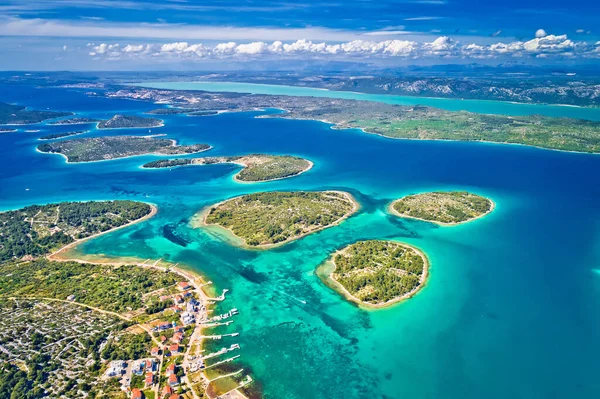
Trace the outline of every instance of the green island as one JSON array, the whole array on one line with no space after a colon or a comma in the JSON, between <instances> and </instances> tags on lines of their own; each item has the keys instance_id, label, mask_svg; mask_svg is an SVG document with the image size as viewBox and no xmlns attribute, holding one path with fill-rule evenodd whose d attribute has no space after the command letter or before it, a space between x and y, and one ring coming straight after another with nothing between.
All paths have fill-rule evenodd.
<instances>
[{"instance_id":1,"label":"green island","mask_svg":"<svg viewBox=\"0 0 600 399\"><path fill-rule=\"evenodd\" d=\"M97 123L101 121L98 119L82 117L77 118L61 119L61 120L49 122L48 124L51 125L73 125L82 124Z\"/></svg>"},{"instance_id":2,"label":"green island","mask_svg":"<svg viewBox=\"0 0 600 399\"><path fill-rule=\"evenodd\" d=\"M227 200L209 207L199 213L192 224L196 227L208 227L215 226L231 233L246 246L258 248L266 248L284 244L320 230L336 225L357 211L358 204L349 193L336 191L310 192L301 191L297 192L264 192L245 195Z\"/></svg>"},{"instance_id":3,"label":"green island","mask_svg":"<svg viewBox=\"0 0 600 399\"><path fill-rule=\"evenodd\" d=\"M392 203L389 208L392 213L398 216L418 219L433 222L438 224L449 225L464 223L484 216L491 212L495 206L494 202L487 198L463 191L457 191L455 192L433 192L410 195L397 200Z\"/></svg>"},{"instance_id":4,"label":"green island","mask_svg":"<svg viewBox=\"0 0 600 399\"><path fill-rule=\"evenodd\" d=\"M192 158L171 159L152 161L142 166L145 168L168 168L191 165L210 165L228 163L237 164L243 166L243 169L235 175L234 179L241 182L262 182L286 178L298 175L312 168L312 162L302 158L284 155L250 154L252 155L238 156L214 157Z\"/></svg>"},{"instance_id":5,"label":"green island","mask_svg":"<svg viewBox=\"0 0 600 399\"><path fill-rule=\"evenodd\" d=\"M0 262L12 259L30 258L48 254L70 243L149 217L155 213L155 208L149 204L124 200L115 201L89 202L65 202L57 204L41 205L35 205L20 209L0 213Z\"/></svg>"},{"instance_id":6,"label":"green island","mask_svg":"<svg viewBox=\"0 0 600 399\"><path fill-rule=\"evenodd\" d=\"M74 115L70 112L40 111L34 110L29 110L24 106L4 103L0 102L0 124L13 125L35 124L50 119Z\"/></svg>"},{"instance_id":7,"label":"green island","mask_svg":"<svg viewBox=\"0 0 600 399\"><path fill-rule=\"evenodd\" d=\"M67 158L67 161L71 163L101 161L150 154L177 155L197 153L210 149L209 144L177 145L175 140L165 139L158 139L152 136L110 136L106 137L99 137L83 138L42 144L37 147L38 151L45 153L58 153Z\"/></svg>"},{"instance_id":8,"label":"green island","mask_svg":"<svg viewBox=\"0 0 600 399\"><path fill-rule=\"evenodd\" d=\"M422 252L411 246L393 241L369 240L354 243L334 254L333 258L321 267L326 271L324 276L317 272L326 283L352 301L371 307L380 307L389 305L410 297L423 287L428 275L428 261Z\"/></svg>"},{"instance_id":9,"label":"green island","mask_svg":"<svg viewBox=\"0 0 600 399\"><path fill-rule=\"evenodd\" d=\"M10 128L6 128L0 127L0 133L2 133L15 132L16 130L17 129Z\"/></svg>"},{"instance_id":10,"label":"green island","mask_svg":"<svg viewBox=\"0 0 600 399\"><path fill-rule=\"evenodd\" d=\"M109 129L132 128L152 128L164 126L164 122L160 119L143 117L132 115L125 115L117 114L108 120L99 122L96 126L100 129Z\"/></svg>"},{"instance_id":11,"label":"green island","mask_svg":"<svg viewBox=\"0 0 600 399\"><path fill-rule=\"evenodd\" d=\"M146 114L159 115L173 115L184 114L193 111L193 109L187 108L176 108L172 107L174 108L160 108L151 110L145 113L148 113Z\"/></svg>"},{"instance_id":12,"label":"green island","mask_svg":"<svg viewBox=\"0 0 600 399\"><path fill-rule=\"evenodd\" d=\"M40 140L51 140L61 138L87 133L87 131L73 131L69 132L65 132L55 133L43 136L38 139Z\"/></svg>"}]
</instances>

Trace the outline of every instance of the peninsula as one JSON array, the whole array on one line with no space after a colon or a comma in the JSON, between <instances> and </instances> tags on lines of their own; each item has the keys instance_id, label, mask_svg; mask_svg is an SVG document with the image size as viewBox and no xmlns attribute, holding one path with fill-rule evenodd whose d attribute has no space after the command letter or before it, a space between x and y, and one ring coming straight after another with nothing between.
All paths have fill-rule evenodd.
<instances>
[{"instance_id":1,"label":"peninsula","mask_svg":"<svg viewBox=\"0 0 600 399\"><path fill-rule=\"evenodd\" d=\"M234 176L234 180L242 182L263 182L281 179L295 176L307 171L312 168L313 164L312 162L302 158L284 155L250 154L252 155L238 156L212 157L169 159L153 161L142 166L145 168L168 168L191 165L209 165L231 163L243 166L243 169Z\"/></svg>"},{"instance_id":2,"label":"peninsula","mask_svg":"<svg viewBox=\"0 0 600 399\"><path fill-rule=\"evenodd\" d=\"M175 140L165 139L159 139L152 136L108 136L106 137L96 137L75 139L43 144L38 146L38 151L45 153L57 153L63 155L71 163L101 161L149 154L178 155L197 153L210 149L209 144L177 145Z\"/></svg>"},{"instance_id":3,"label":"peninsula","mask_svg":"<svg viewBox=\"0 0 600 399\"><path fill-rule=\"evenodd\" d=\"M38 139L40 140L50 140L62 138L81 134L86 133L88 132L86 131L73 131L69 132L65 132L55 133L43 136Z\"/></svg>"},{"instance_id":4,"label":"peninsula","mask_svg":"<svg viewBox=\"0 0 600 399\"><path fill-rule=\"evenodd\" d=\"M267 248L284 244L310 234L338 224L358 210L358 204L349 193L337 191L329 191L315 192L299 191L297 192L264 192L245 195L227 200L209 207L200 212L193 222L194 227L217 227L221 230L233 234L235 243L242 242L243 246L258 248Z\"/></svg>"},{"instance_id":5,"label":"peninsula","mask_svg":"<svg viewBox=\"0 0 600 399\"><path fill-rule=\"evenodd\" d=\"M484 216L491 212L495 206L494 202L487 198L463 191L457 191L455 192L433 192L410 195L397 200L392 203L389 208L390 212L398 216L412 218L431 222L443 225L452 225L467 222Z\"/></svg>"},{"instance_id":6,"label":"peninsula","mask_svg":"<svg viewBox=\"0 0 600 399\"><path fill-rule=\"evenodd\" d=\"M123 115L117 114L108 120L99 122L96 126L100 129L109 129L132 128L154 128L164 126L164 122L160 119L143 117L131 115Z\"/></svg>"},{"instance_id":7,"label":"peninsula","mask_svg":"<svg viewBox=\"0 0 600 399\"><path fill-rule=\"evenodd\" d=\"M9 104L0 102L0 124L11 125L16 125L35 124L50 119L73 115L73 113L69 112L42 111L32 110L28 110L25 106Z\"/></svg>"},{"instance_id":8,"label":"peninsula","mask_svg":"<svg viewBox=\"0 0 600 399\"><path fill-rule=\"evenodd\" d=\"M72 125L83 124L96 123L101 121L99 119L80 117L78 118L63 119L55 121L54 121L47 123L50 125Z\"/></svg>"},{"instance_id":9,"label":"peninsula","mask_svg":"<svg viewBox=\"0 0 600 399\"><path fill-rule=\"evenodd\" d=\"M219 321L237 313L236 308L223 315L209 315L209 304L226 299L224 294L212 299L201 288L207 284L197 275L160 260L114 259L93 255L93 260L73 258L70 249L82 241L149 218L157 212L155 206L144 203L129 201L103 201L99 202L68 202L36 206L0 213L0 340L3 349L0 353L0 388L2 393L11 392L13 386L19 386L33 398L52 397L122 397L123 393L142 392L145 397L158 397L176 383L178 392L186 397L204 397L209 388L220 394L236 394L253 379L240 370L235 376L219 375L208 376L203 370L210 367L214 372L222 362L212 359L223 353L202 354L203 328L230 324ZM217 386L216 381L228 382L226 387ZM231 346L230 351L240 347Z\"/></svg>"},{"instance_id":10,"label":"peninsula","mask_svg":"<svg viewBox=\"0 0 600 399\"><path fill-rule=\"evenodd\" d=\"M411 246L394 241L374 240L356 242L336 253L324 266L326 275L320 277L330 286L350 300L369 307L382 307L395 303L412 296L424 286L428 273L428 262L426 257L422 252ZM327 263L334 267L327 268Z\"/></svg>"}]
</instances>

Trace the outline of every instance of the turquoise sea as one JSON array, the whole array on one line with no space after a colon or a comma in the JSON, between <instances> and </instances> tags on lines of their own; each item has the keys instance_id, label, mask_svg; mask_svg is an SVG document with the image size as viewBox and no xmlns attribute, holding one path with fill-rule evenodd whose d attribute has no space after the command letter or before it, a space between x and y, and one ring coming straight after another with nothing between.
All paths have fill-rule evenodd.
<instances>
[{"instance_id":1,"label":"turquoise sea","mask_svg":"<svg viewBox=\"0 0 600 399\"><path fill-rule=\"evenodd\" d=\"M154 202L160 209L155 219L94 239L79 249L85 253L167 259L200 271L220 289L231 289L221 309L237 308L240 313L229 327L218 330L241 333L221 346L236 342L242 345L236 365L249 371L265 398L337 399L380 398L458 399L469 398L600 398L600 178L600 155L575 154L518 146L471 143L392 140L354 130L334 130L320 122L253 118L257 113L226 113L208 117L165 116L166 127L151 130L186 143L205 142L215 147L205 155L230 155L257 152L293 154L315 161L314 169L298 177L269 183L237 184L231 178L240 168L230 165L199 166L167 170L142 170L138 166L157 157L149 156L89 164L66 164L63 157L36 153L37 138L49 132L78 130L84 126L22 126L17 133L0 133L0 209L7 210L31 204L73 200L129 199ZM198 209L230 197L257 190L303 190L339 189L352 192L362 205L360 212L340 225L270 251L249 251L235 248L202 230L191 229L187 223ZM397 239L425 250L432 264L428 285L413 298L386 309L367 311L347 302L321 282L314 271L333 251L355 241L368 238ZM492 198L498 206L490 216L456 227L439 227L423 222L396 218L385 214L387 203L405 194L441 189L466 189ZM70 110L81 116L110 117L116 112L138 114L157 107L151 103L86 96L85 91L0 85L0 99L41 109ZM511 104L512 112L581 116L582 109L569 107L541 107ZM507 103L484 102L477 105L479 112L495 113ZM148 134L147 130L92 131L88 135ZM174 243L165 237L163 227L169 224L184 242ZM444 100L450 106L460 107L461 100ZM598 110L591 110L589 119L598 119ZM25 129L41 129L26 134Z\"/></svg>"}]
</instances>

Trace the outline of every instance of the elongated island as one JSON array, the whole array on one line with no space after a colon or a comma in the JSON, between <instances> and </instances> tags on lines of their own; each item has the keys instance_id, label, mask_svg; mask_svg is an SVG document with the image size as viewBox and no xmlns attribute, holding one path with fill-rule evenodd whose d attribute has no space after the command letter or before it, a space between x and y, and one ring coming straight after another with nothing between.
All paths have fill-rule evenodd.
<instances>
[{"instance_id":1,"label":"elongated island","mask_svg":"<svg viewBox=\"0 0 600 399\"><path fill-rule=\"evenodd\" d=\"M192 221L192 226L204 228L215 233L236 245L253 248L264 249L282 245L310 234L338 224L358 210L359 205L349 193L338 191L325 191L317 192L300 191L296 192L264 192L245 195L233 198L208 207L198 213Z\"/></svg>"},{"instance_id":2,"label":"elongated island","mask_svg":"<svg viewBox=\"0 0 600 399\"><path fill-rule=\"evenodd\" d=\"M408 298L412 296L423 287L428 276L429 263L424 253L410 245L394 241L376 240L367 240L354 243L337 252L317 270L317 274L325 283L348 299L366 307L384 307Z\"/></svg>"},{"instance_id":3,"label":"elongated island","mask_svg":"<svg viewBox=\"0 0 600 399\"><path fill-rule=\"evenodd\" d=\"M205 151L211 148L208 144L177 145L175 140L167 139L160 139L153 136L109 136L105 137L96 137L67 140L39 145L37 148L39 152L48 153L57 153L63 155L69 163L101 161L150 154L175 155L191 154Z\"/></svg>"},{"instance_id":4,"label":"elongated island","mask_svg":"<svg viewBox=\"0 0 600 399\"><path fill-rule=\"evenodd\" d=\"M265 182L287 178L295 176L310 170L314 165L311 161L298 157L283 155L251 154L252 155L236 156L192 158L168 159L154 161L144 164L143 168L168 168L195 165L210 165L230 163L243 166L243 169L234 176L234 179L239 182Z\"/></svg>"},{"instance_id":5,"label":"elongated island","mask_svg":"<svg viewBox=\"0 0 600 399\"><path fill-rule=\"evenodd\" d=\"M457 191L453 192L433 192L410 195L397 200L391 203L388 210L393 214L397 216L422 220L431 222L442 225L454 225L468 222L486 215L493 211L495 204L491 199L467 192L463 191Z\"/></svg>"}]
</instances>

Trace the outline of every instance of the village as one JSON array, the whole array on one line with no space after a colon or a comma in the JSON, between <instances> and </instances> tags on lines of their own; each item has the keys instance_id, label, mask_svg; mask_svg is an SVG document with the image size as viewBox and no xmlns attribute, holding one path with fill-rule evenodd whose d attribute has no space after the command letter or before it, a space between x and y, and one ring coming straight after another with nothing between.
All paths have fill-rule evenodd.
<instances>
[{"instance_id":1,"label":"village","mask_svg":"<svg viewBox=\"0 0 600 399\"><path fill-rule=\"evenodd\" d=\"M168 273L172 271L186 277L187 281L179 281L175 287L167 287L144 295L149 303L170 304L161 311L153 314L149 317L138 312L134 316L141 322L131 328L143 329L152 339L152 346L146 357L133 360L114 360L109 363L102 377L106 380L119 380L120 389L133 399L149 398L154 399L182 399L219 398L240 399L247 398L238 389L252 382L252 378L248 375L233 389L219 395L213 390L212 396L207 389L210 383L221 378L219 375L212 380L207 377L205 371L233 361L240 357L230 353L240 349L239 344L233 343L213 353L203 353L202 340L220 340L226 337L236 337L239 333L233 333L218 335L203 335L203 329L230 325L238 311L234 308L222 314L213 316L211 305L225 300L226 289L218 296L214 298L208 297L202 288L213 283L204 283L191 274L172 268L164 270ZM242 374L241 368L235 375ZM156 263L151 267L157 267Z\"/></svg>"}]
</instances>

